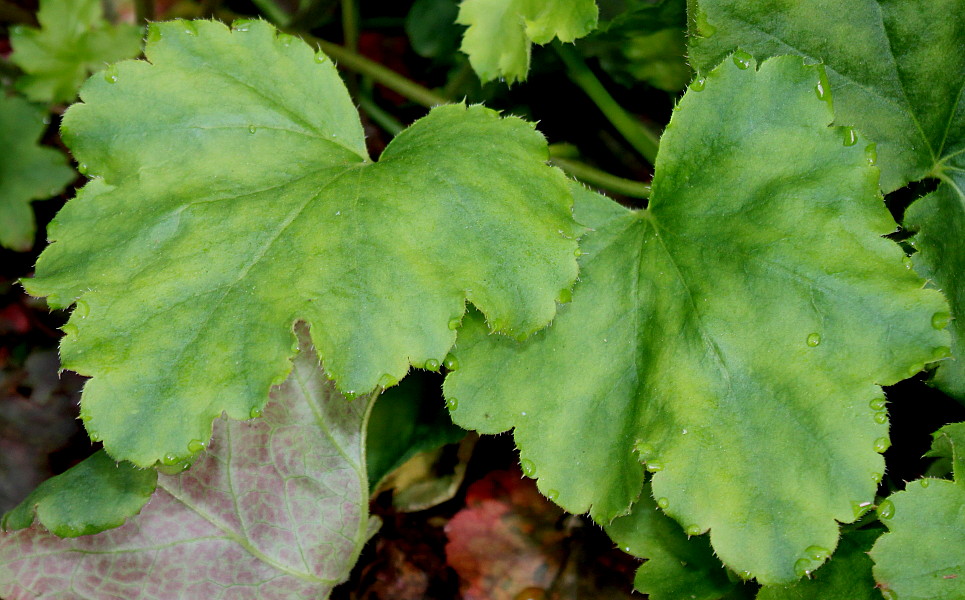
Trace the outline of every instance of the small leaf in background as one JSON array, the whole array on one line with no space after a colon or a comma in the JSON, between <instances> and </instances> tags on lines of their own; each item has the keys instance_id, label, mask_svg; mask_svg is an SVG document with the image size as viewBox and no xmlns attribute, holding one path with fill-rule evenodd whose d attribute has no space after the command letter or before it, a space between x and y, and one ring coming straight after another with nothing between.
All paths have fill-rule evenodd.
<instances>
[{"instance_id":1,"label":"small leaf in background","mask_svg":"<svg viewBox=\"0 0 965 600\"><path fill-rule=\"evenodd\" d=\"M881 533L880 529L846 531L842 536L838 547L826 565L815 571L808 577L785 587L778 586L761 588L755 600L883 600L883 596L876 586L872 573L873 564L868 552Z\"/></svg>"},{"instance_id":2,"label":"small leaf in background","mask_svg":"<svg viewBox=\"0 0 965 600\"><path fill-rule=\"evenodd\" d=\"M617 518L604 528L620 549L637 557L647 559L636 573L634 588L652 600L718 600L733 592L738 586L728 575L727 571L715 556L706 537L690 538L678 523L663 513L654 499L649 485L645 485L640 498L633 506L630 515Z\"/></svg>"},{"instance_id":3,"label":"small leaf in background","mask_svg":"<svg viewBox=\"0 0 965 600\"><path fill-rule=\"evenodd\" d=\"M393 385L413 366L438 369L450 350L468 300L489 316L493 330L523 337L546 325L556 313L556 298L577 279L576 238L584 231L573 219L571 190L563 173L547 165L547 143L531 124L478 106L441 105L392 140L377 163L369 160L357 111L330 59L262 21L236 21L234 30L214 21L151 23L145 61L125 61L90 79L64 118L62 135L91 180L48 227L53 242L38 259L36 277L23 283L31 294L45 295L52 308L76 304L60 349L64 368L92 376L81 400L88 431L114 458L145 466L172 455L175 463L192 453L189 442L208 439L212 420L223 414L242 420L263 407L270 387L285 379L293 352L292 323L299 318L313 325L312 339L340 390L350 396Z\"/></svg>"},{"instance_id":4,"label":"small leaf in background","mask_svg":"<svg viewBox=\"0 0 965 600\"><path fill-rule=\"evenodd\" d=\"M36 521L57 537L75 537L93 534L121 526L126 519L138 513L154 492L158 472L152 469L139 469L128 463L116 463L102 449L90 457L63 473L45 481L18 506L4 515L0 525L5 533L26 528Z\"/></svg>"},{"instance_id":5,"label":"small leaf in background","mask_svg":"<svg viewBox=\"0 0 965 600\"><path fill-rule=\"evenodd\" d=\"M905 490L893 494L878 505L878 515L889 531L876 542L870 553L874 562L873 575L887 600L960 600L965 597L965 484L965 422L945 426L934 434L933 448L929 455L948 458L952 461L954 480L926 478L907 483Z\"/></svg>"},{"instance_id":6,"label":"small leaf in background","mask_svg":"<svg viewBox=\"0 0 965 600\"><path fill-rule=\"evenodd\" d=\"M27 251L33 246L36 227L30 201L44 199L60 194L77 174L68 166L66 157L57 150L39 145L38 141L47 127L47 112L21 98L7 95L0 90L0 167L0 246L20 251Z\"/></svg>"},{"instance_id":7,"label":"small leaf in background","mask_svg":"<svg viewBox=\"0 0 965 600\"><path fill-rule=\"evenodd\" d=\"M514 600L519 593L528 588L548 588L561 570L564 560L564 549L561 543L566 534L557 525L563 513L540 495L536 488L517 471L495 471L470 486L465 499L466 507L454 516L445 527L449 542L446 546L447 561L460 576L463 600Z\"/></svg>"},{"instance_id":8,"label":"small leaf in background","mask_svg":"<svg viewBox=\"0 0 965 600\"><path fill-rule=\"evenodd\" d=\"M78 90L91 71L103 69L105 64L136 57L141 53L141 28L127 24L111 25L104 20L101 0L41 0L38 17L41 27L37 29L21 26L11 30L11 41L14 51L9 59L26 73L17 82L17 88L33 101L70 103L75 98Z\"/></svg>"},{"instance_id":9,"label":"small leaf in background","mask_svg":"<svg viewBox=\"0 0 965 600\"><path fill-rule=\"evenodd\" d=\"M626 512L642 491L645 464L653 475L653 496L666 499L668 513L691 535L706 534L723 563L766 584L789 583L816 569L837 545L839 523L856 519L851 503L871 501L884 468L883 453L890 443L881 389L919 372L927 362L947 357L949 334L933 326L935 315L949 311L945 299L904 266L901 247L884 237L898 227L881 201L868 141L848 129L827 127L833 118L829 92L815 93L824 81L822 66L805 66L800 56L778 57L756 66L751 55L738 53L694 84L680 102L662 138L649 208L633 212L589 192L577 199L577 218L595 230L581 240L581 281L551 327L522 343L489 335L477 317L465 320L453 355L462 366L448 376L444 387L455 423L487 434L513 429L525 470L546 494L572 513L586 512L603 525Z\"/></svg>"},{"instance_id":10,"label":"small leaf in background","mask_svg":"<svg viewBox=\"0 0 965 600\"><path fill-rule=\"evenodd\" d=\"M368 491L363 459L367 398L349 402L326 380L303 328L299 335L302 345L288 380L274 392L262 418L246 422L218 419L210 448L199 456L192 469L177 475L158 475L156 493L138 515L130 518L124 525L101 534L68 539L57 538L36 523L27 529L0 534L0 595L8 600L24 600L42 595L60 598L190 599L222 597L233 589L237 597L282 598L322 598L348 575L368 535ZM89 489L86 493L97 494L103 490Z\"/></svg>"},{"instance_id":11,"label":"small leaf in background","mask_svg":"<svg viewBox=\"0 0 965 600\"><path fill-rule=\"evenodd\" d=\"M407 14L405 22L405 29L413 50L421 56L428 58L447 58L455 52L458 47L462 28L455 23L459 10L458 0L416 0Z\"/></svg>"},{"instance_id":12,"label":"small leaf in background","mask_svg":"<svg viewBox=\"0 0 965 600\"><path fill-rule=\"evenodd\" d=\"M929 176L941 182L936 192L915 202L909 210L907 228L918 231L915 267L949 298L953 358L939 363L933 383L944 392L965 403L965 280L962 276L965 250L965 95L961 92L965 83L965 0L902 1L884 0L818 0L791 3L775 0L691 0L693 15L689 54L697 70L707 71L739 46L760 59L781 54L796 53L825 63L834 100L835 124L853 126L877 144L876 159L881 171L881 188L887 193Z\"/></svg>"},{"instance_id":13,"label":"small leaf in background","mask_svg":"<svg viewBox=\"0 0 965 600\"><path fill-rule=\"evenodd\" d=\"M635 82L644 81L655 87L674 93L684 89L694 75L686 59L686 9L684 0L664 0L656 3L638 0L631 0L620 12L604 21L602 13L600 27L596 32L578 44L584 55L598 57L602 68L617 81L626 86L632 86Z\"/></svg>"},{"instance_id":14,"label":"small leaf in background","mask_svg":"<svg viewBox=\"0 0 965 600\"><path fill-rule=\"evenodd\" d=\"M418 454L458 442L466 436L466 431L452 424L441 394L439 375L423 371L413 371L399 385L387 390L380 395L373 408L368 427L366 458L369 484L373 491L387 475Z\"/></svg>"},{"instance_id":15,"label":"small leaf in background","mask_svg":"<svg viewBox=\"0 0 965 600\"><path fill-rule=\"evenodd\" d=\"M595 0L463 0L460 6L457 23L468 26L460 49L467 54L474 70L483 82L499 78L512 82L525 79L529 70L532 43L544 45L556 38L563 42L571 42L590 33L597 25L598 11Z\"/></svg>"}]
</instances>

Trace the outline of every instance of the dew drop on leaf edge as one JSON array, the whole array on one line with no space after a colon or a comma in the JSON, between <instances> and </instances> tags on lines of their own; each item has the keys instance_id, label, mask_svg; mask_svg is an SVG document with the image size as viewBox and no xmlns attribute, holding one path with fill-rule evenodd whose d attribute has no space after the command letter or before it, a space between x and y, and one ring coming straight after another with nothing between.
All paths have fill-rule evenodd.
<instances>
[{"instance_id":1,"label":"dew drop on leaf edge","mask_svg":"<svg viewBox=\"0 0 965 600\"><path fill-rule=\"evenodd\" d=\"M890 445L890 439L886 437L882 437L875 440L873 447L876 453L883 453L889 449Z\"/></svg>"},{"instance_id":2,"label":"dew drop on leaf edge","mask_svg":"<svg viewBox=\"0 0 965 600\"><path fill-rule=\"evenodd\" d=\"M536 471L536 467L532 460L527 459L523 459L519 462L524 475L531 478L535 476Z\"/></svg>"},{"instance_id":3,"label":"dew drop on leaf edge","mask_svg":"<svg viewBox=\"0 0 965 600\"><path fill-rule=\"evenodd\" d=\"M118 73L116 65L111 65L107 67L104 73L104 78L107 82L112 84L118 82Z\"/></svg>"},{"instance_id":4,"label":"dew drop on leaf edge","mask_svg":"<svg viewBox=\"0 0 965 600\"><path fill-rule=\"evenodd\" d=\"M871 409L878 411L884 409L887 403L886 399L883 397L879 397L870 401L869 405Z\"/></svg>"},{"instance_id":5,"label":"dew drop on leaf edge","mask_svg":"<svg viewBox=\"0 0 965 600\"><path fill-rule=\"evenodd\" d=\"M689 537L700 535L702 530L700 526L695 524L692 524L687 527L685 531Z\"/></svg>"},{"instance_id":6,"label":"dew drop on leaf edge","mask_svg":"<svg viewBox=\"0 0 965 600\"><path fill-rule=\"evenodd\" d=\"M450 411L454 411L458 409L459 403L458 399L454 398L447 398L445 402L447 407Z\"/></svg>"},{"instance_id":7,"label":"dew drop on leaf edge","mask_svg":"<svg viewBox=\"0 0 965 600\"><path fill-rule=\"evenodd\" d=\"M669 500L664 497L660 497L656 502L658 507L664 510L665 510L670 507L669 506Z\"/></svg>"},{"instance_id":8,"label":"dew drop on leaf edge","mask_svg":"<svg viewBox=\"0 0 965 600\"><path fill-rule=\"evenodd\" d=\"M818 561L822 561L827 559L830 555L830 551L826 548L819 546L814 545L808 547L805 552L811 560Z\"/></svg>"},{"instance_id":9,"label":"dew drop on leaf edge","mask_svg":"<svg viewBox=\"0 0 965 600\"><path fill-rule=\"evenodd\" d=\"M189 452L193 453L197 453L205 449L206 445L203 441L196 439L189 441L188 448Z\"/></svg>"},{"instance_id":10,"label":"dew drop on leaf edge","mask_svg":"<svg viewBox=\"0 0 965 600\"><path fill-rule=\"evenodd\" d=\"M794 566L794 570L798 577L802 577L810 573L811 569L811 560L805 558L801 558L795 562Z\"/></svg>"},{"instance_id":11,"label":"dew drop on leaf edge","mask_svg":"<svg viewBox=\"0 0 965 600\"><path fill-rule=\"evenodd\" d=\"M893 518L895 511L895 506L891 500L885 499L877 506L876 510L877 516L881 519L889 519Z\"/></svg>"},{"instance_id":12,"label":"dew drop on leaf edge","mask_svg":"<svg viewBox=\"0 0 965 600\"><path fill-rule=\"evenodd\" d=\"M931 323L932 327L937 330L941 330L945 328L950 321L951 317L948 312L937 312L932 316Z\"/></svg>"},{"instance_id":13,"label":"dew drop on leaf edge","mask_svg":"<svg viewBox=\"0 0 965 600\"><path fill-rule=\"evenodd\" d=\"M732 55L732 59L735 65L740 69L745 70L749 68L753 59L753 57L748 53L742 50L738 50Z\"/></svg>"},{"instance_id":14,"label":"dew drop on leaf edge","mask_svg":"<svg viewBox=\"0 0 965 600\"><path fill-rule=\"evenodd\" d=\"M880 424L884 424L888 422L888 417L887 412L879 412L874 415L873 420L874 418L875 423Z\"/></svg>"},{"instance_id":15,"label":"dew drop on leaf edge","mask_svg":"<svg viewBox=\"0 0 965 600\"><path fill-rule=\"evenodd\" d=\"M250 411L248 416L252 419L258 418L262 416L262 409L257 407L253 407Z\"/></svg>"}]
</instances>

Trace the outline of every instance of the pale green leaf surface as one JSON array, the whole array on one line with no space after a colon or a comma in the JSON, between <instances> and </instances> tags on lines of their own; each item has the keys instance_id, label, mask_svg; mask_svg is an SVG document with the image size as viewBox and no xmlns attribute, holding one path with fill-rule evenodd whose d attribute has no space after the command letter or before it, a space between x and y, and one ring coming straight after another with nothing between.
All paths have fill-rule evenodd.
<instances>
[{"instance_id":1,"label":"pale green leaf surface","mask_svg":"<svg viewBox=\"0 0 965 600\"><path fill-rule=\"evenodd\" d=\"M844 533L834 554L826 564L803 579L788 586L770 586L762 588L755 600L883 600L883 596L876 587L872 572L873 563L867 553L881 533L881 530L859 530Z\"/></svg>"},{"instance_id":2,"label":"pale green leaf surface","mask_svg":"<svg viewBox=\"0 0 965 600\"><path fill-rule=\"evenodd\" d=\"M877 191L877 169L870 167L863 138L850 145L850 131L829 127L831 106L814 95L822 70L785 56L743 69L730 59L707 75L703 91L690 91L682 99L661 142L649 210L577 206L577 219L596 230L581 241L581 282L552 325L521 345L490 335L478 319L465 323L454 354L462 367L447 378L445 390L456 424L489 434L513 428L525 470L537 477L540 489L572 513L588 512L603 524L624 513L641 492L644 458L653 472L654 497L669 499L667 512L689 531L710 533L717 556L735 571L748 571L764 583L790 582L821 563L808 559L811 546L833 551L838 537L837 523L855 520L851 502L871 500L885 465L879 453L888 445L888 425L875 419L881 388L919 372L924 364L947 353L948 333L932 327L933 314L948 310L944 298L903 265L901 248L883 236L896 228Z\"/></svg>"},{"instance_id":3,"label":"pale green leaf surface","mask_svg":"<svg viewBox=\"0 0 965 600\"><path fill-rule=\"evenodd\" d=\"M948 328L952 333L951 357L941 362L930 382L948 394L965 402L965 317L965 259L965 157L962 161L963 171L954 178L940 185L936 191L918 200L905 212L904 227L918 233L910 241L919 251L912 257L915 269L945 293L953 310L941 320L949 320Z\"/></svg>"},{"instance_id":4,"label":"pale green leaf surface","mask_svg":"<svg viewBox=\"0 0 965 600\"><path fill-rule=\"evenodd\" d=\"M290 377L274 394L262 418L247 423L218 419L209 449L200 455L191 470L175 475L158 475L156 493L139 514L120 527L97 535L67 539L55 538L38 524L16 532L0 534L0 596L8 600L44 597L61 599L192 600L213 598L259 598L265 600L326 597L332 587L346 578L368 536L368 491L364 456L366 420L371 399L345 400L323 376L319 360L303 334L303 351L296 356Z\"/></svg>"},{"instance_id":5,"label":"pale green leaf surface","mask_svg":"<svg viewBox=\"0 0 965 600\"><path fill-rule=\"evenodd\" d=\"M885 502L889 504L887 514L878 513L889 530L873 547L870 554L875 564L873 570L875 579L887 598L906 600L960 600L965 597L965 422L945 426L934 434L930 456L943 456L952 458L954 481L926 478L908 483L906 489L891 495Z\"/></svg>"},{"instance_id":6,"label":"pale green leaf surface","mask_svg":"<svg viewBox=\"0 0 965 600\"><path fill-rule=\"evenodd\" d=\"M232 32L220 23L176 21L151 25L145 61L116 64L116 82L94 76L63 120L63 137L92 179L62 211L47 230L54 243L39 258L36 278L24 282L29 293L47 296L52 307L76 304L60 349L64 367L92 377L84 391L81 410L91 437L102 439L112 456L146 466L160 459L175 463L188 454L190 440L209 438L212 420L223 413L241 420L264 405L270 386L285 379L293 352L292 323L298 318L312 324L312 339L341 390L351 396L400 381L410 366L437 365L447 356L468 299L488 316L494 329L520 337L545 325L555 315L555 298L576 278L575 238L583 232L571 215L572 198L564 174L546 165L547 145L531 124L476 106L440 106L394 139L377 163L367 160L359 118L331 62L290 36L279 35L265 22L243 22Z\"/></svg>"},{"instance_id":7,"label":"pale green leaf surface","mask_svg":"<svg viewBox=\"0 0 965 600\"><path fill-rule=\"evenodd\" d=\"M60 537L74 537L93 534L122 525L126 519L138 513L154 492L158 473L152 469L139 469L128 463L116 463L102 449L90 457L63 473L49 479L36 488L23 502L3 516L0 526L5 532L27 528L36 520L51 533Z\"/></svg>"},{"instance_id":8,"label":"pale green leaf surface","mask_svg":"<svg viewBox=\"0 0 965 600\"><path fill-rule=\"evenodd\" d=\"M103 69L104 64L135 57L141 52L141 28L126 24L111 25L104 20L101 0L41 0L38 16L41 28L20 27L13 30L10 39L14 51L9 58L26 73L17 81L17 87L31 100L46 102L68 102L74 99L79 88L91 71Z\"/></svg>"},{"instance_id":9,"label":"pale green leaf surface","mask_svg":"<svg viewBox=\"0 0 965 600\"><path fill-rule=\"evenodd\" d=\"M546 44L555 38L567 43L586 35L597 26L598 11L595 0L462 0L456 22L468 26L460 49L469 56L470 64L483 82L502 77L510 82L525 79L529 69L531 43Z\"/></svg>"},{"instance_id":10,"label":"pale green leaf surface","mask_svg":"<svg viewBox=\"0 0 965 600\"><path fill-rule=\"evenodd\" d=\"M36 226L30 202L59 194L75 176L64 155L55 149L39 146L38 141L46 128L46 112L21 98L6 95L0 91L0 169L0 246L22 251L29 250L33 245Z\"/></svg>"},{"instance_id":11,"label":"pale green leaf surface","mask_svg":"<svg viewBox=\"0 0 965 600\"><path fill-rule=\"evenodd\" d=\"M714 554L706 538L689 539L678 523L664 514L653 499L649 485L645 485L639 500L634 504L630 515L617 518L605 527L606 532L621 549L633 555L648 560L638 569L634 583L634 588L652 600L717 600L725 596L737 587Z\"/></svg>"},{"instance_id":12,"label":"pale green leaf surface","mask_svg":"<svg viewBox=\"0 0 965 600\"><path fill-rule=\"evenodd\" d=\"M934 196L909 214L911 228L922 227L920 253L914 264L949 297L953 315L965 315L965 283L961 266L965 252L965 83L965 0L821 0L789 3L781 0L691 0L692 19L691 58L698 69L707 70L739 45L759 58L788 53L800 54L824 62L834 95L836 124L854 126L877 143L882 188L888 192L925 177L939 177L943 182ZM965 334L960 322L952 326L954 360L944 362L936 372L934 383L947 393L965 402Z\"/></svg>"}]
</instances>

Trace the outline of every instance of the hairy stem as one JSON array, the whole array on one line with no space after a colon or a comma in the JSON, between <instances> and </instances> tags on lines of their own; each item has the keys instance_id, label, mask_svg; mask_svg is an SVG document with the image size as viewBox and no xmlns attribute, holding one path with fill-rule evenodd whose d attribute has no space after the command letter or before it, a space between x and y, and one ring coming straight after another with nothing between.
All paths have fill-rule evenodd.
<instances>
[{"instance_id":1,"label":"hairy stem","mask_svg":"<svg viewBox=\"0 0 965 600\"><path fill-rule=\"evenodd\" d=\"M651 185L616 176L576 160L568 158L563 158L552 156L550 162L579 180L592 186L629 197L643 199L649 198L651 190Z\"/></svg>"},{"instance_id":2,"label":"hairy stem","mask_svg":"<svg viewBox=\"0 0 965 600\"><path fill-rule=\"evenodd\" d=\"M642 124L639 120L622 108L610 94L577 52L572 47L557 43L554 47L565 65L570 79L584 91L597 106L609 121L635 150L649 162L654 165L660 138Z\"/></svg>"}]
</instances>

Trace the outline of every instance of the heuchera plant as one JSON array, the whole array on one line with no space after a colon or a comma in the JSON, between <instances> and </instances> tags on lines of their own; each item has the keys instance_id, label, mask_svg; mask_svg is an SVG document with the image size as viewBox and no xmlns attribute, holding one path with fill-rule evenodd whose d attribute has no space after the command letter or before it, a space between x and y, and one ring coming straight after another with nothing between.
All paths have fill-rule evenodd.
<instances>
[{"instance_id":1,"label":"heuchera plant","mask_svg":"<svg viewBox=\"0 0 965 600\"><path fill-rule=\"evenodd\" d=\"M63 119L61 134L88 181L48 227L49 245L24 287L54 308L74 307L60 348L63 367L91 377L84 390L80 418L104 450L44 484L4 518L0 544L0 595L10 600L46 595L65 598L163 597L324 598L348 573L376 526L368 517L367 421L378 396L415 368L446 371L445 402L456 425L483 433L513 432L523 469L545 496L571 513L587 513L624 550L644 559L634 586L654 599L965 598L965 424L949 424L933 435L931 476L878 496L890 443L887 387L928 369L932 386L965 403L965 283L965 0L688 1L688 56L696 72L660 139L648 207L632 211L568 179L548 162L547 142L531 123L475 105L442 104L396 136L376 161L368 155L357 111L329 57L265 21L168 21L149 25L143 60L124 60L92 75ZM481 79L525 79L532 44L575 40L599 27L597 6L590 0L463 0L456 20L467 27L462 46ZM620 17L600 26L620 29L668 14L670 2L625 1ZM904 217L905 247L888 237L899 229L883 197L909 185L916 198Z\"/></svg>"}]
</instances>

